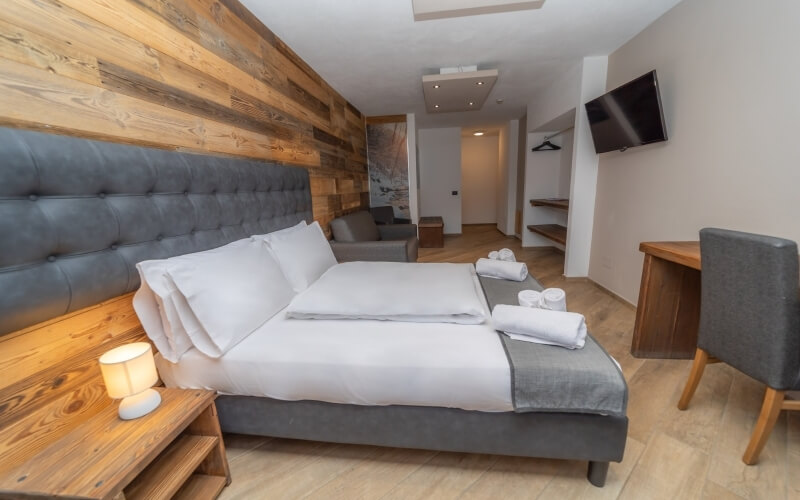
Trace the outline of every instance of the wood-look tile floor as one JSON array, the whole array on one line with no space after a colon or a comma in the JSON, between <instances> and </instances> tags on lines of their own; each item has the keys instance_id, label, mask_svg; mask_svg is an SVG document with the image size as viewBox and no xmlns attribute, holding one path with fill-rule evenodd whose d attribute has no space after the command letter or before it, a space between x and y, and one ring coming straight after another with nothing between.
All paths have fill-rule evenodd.
<instances>
[{"instance_id":1,"label":"wood-look tile floor","mask_svg":"<svg viewBox=\"0 0 800 500\"><path fill-rule=\"evenodd\" d=\"M444 249L420 249L420 262L473 262L495 248L510 247L543 285L566 289L569 309L585 314L591 332L621 364L629 386L629 433L624 461L611 464L605 488L596 488L587 483L585 462L536 459L322 443L237 435L225 435L233 483L223 491L221 498L411 499L434 498L570 499L574 498L631 499L767 499L800 498L800 415L783 412L757 466L745 466L740 460L760 408L764 387L723 364L709 365L688 412L679 412L675 406L690 368L690 361L635 359L629 354L635 309L586 280L568 280L562 277L564 255L551 249L522 249L517 239L503 236L492 226L465 226L462 236L446 236Z\"/></svg>"}]
</instances>

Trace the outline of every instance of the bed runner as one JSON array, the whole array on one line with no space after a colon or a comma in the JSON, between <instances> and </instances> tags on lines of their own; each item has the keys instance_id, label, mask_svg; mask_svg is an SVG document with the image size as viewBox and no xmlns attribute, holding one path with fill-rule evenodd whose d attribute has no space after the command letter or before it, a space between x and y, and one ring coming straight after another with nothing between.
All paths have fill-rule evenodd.
<instances>
[{"instance_id":1,"label":"bed runner","mask_svg":"<svg viewBox=\"0 0 800 500\"><path fill-rule=\"evenodd\" d=\"M625 416L627 401L627 385L620 369L604 349L592 336L588 335L583 349L572 350L559 347L514 340L499 332L511 369L512 400L515 412L562 412L603 414ZM542 286L530 274L523 282L517 282L483 277L479 278L490 309L499 304L518 305L517 294L523 289L543 290Z\"/></svg>"}]
</instances>

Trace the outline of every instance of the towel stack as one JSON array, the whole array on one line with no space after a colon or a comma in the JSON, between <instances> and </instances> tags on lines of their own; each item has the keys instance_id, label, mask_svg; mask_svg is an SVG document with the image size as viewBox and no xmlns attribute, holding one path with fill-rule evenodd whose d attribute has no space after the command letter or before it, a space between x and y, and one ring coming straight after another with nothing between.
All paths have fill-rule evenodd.
<instances>
[{"instance_id":1,"label":"towel stack","mask_svg":"<svg viewBox=\"0 0 800 500\"><path fill-rule=\"evenodd\" d=\"M580 314L536 308L500 304L495 307L492 313L492 319L495 329L502 331L511 338L517 340L542 344L559 346L570 349L579 349L584 347L587 331L584 316Z\"/></svg>"},{"instance_id":2,"label":"towel stack","mask_svg":"<svg viewBox=\"0 0 800 500\"><path fill-rule=\"evenodd\" d=\"M549 310L566 312L566 298L564 290L557 288L548 288L541 292L530 290L524 290L519 292L518 297L519 305L525 307L539 308Z\"/></svg>"},{"instance_id":3,"label":"towel stack","mask_svg":"<svg viewBox=\"0 0 800 500\"><path fill-rule=\"evenodd\" d=\"M497 260L511 262L516 262L515 256L512 250L504 248L498 251L493 251L488 254L488 258L492 260Z\"/></svg>"}]
</instances>

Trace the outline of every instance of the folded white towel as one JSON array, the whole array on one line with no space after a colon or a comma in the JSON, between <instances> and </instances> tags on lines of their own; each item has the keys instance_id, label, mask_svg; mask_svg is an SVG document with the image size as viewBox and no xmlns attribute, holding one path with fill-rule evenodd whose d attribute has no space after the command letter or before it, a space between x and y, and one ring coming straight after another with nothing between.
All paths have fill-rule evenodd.
<instances>
[{"instance_id":1,"label":"folded white towel","mask_svg":"<svg viewBox=\"0 0 800 500\"><path fill-rule=\"evenodd\" d=\"M549 288L541 292L539 306L540 308L563 312L567 311L565 291L559 288Z\"/></svg>"},{"instance_id":2,"label":"folded white towel","mask_svg":"<svg viewBox=\"0 0 800 500\"><path fill-rule=\"evenodd\" d=\"M518 301L520 306L527 307L540 307L541 294L542 293L534 290L523 290L518 293Z\"/></svg>"},{"instance_id":3,"label":"folded white towel","mask_svg":"<svg viewBox=\"0 0 800 500\"><path fill-rule=\"evenodd\" d=\"M519 262L510 262L498 260L493 260L485 258L480 258L476 263L476 271L479 275L494 278L506 279L516 281L522 281L527 277L528 273L525 263Z\"/></svg>"},{"instance_id":4,"label":"folded white towel","mask_svg":"<svg viewBox=\"0 0 800 500\"><path fill-rule=\"evenodd\" d=\"M492 251L488 254L488 258L492 260L499 260L499 252L497 251Z\"/></svg>"},{"instance_id":5,"label":"folded white towel","mask_svg":"<svg viewBox=\"0 0 800 500\"><path fill-rule=\"evenodd\" d=\"M498 251L498 259L504 261L512 262L516 262L515 256L512 250L511 250L507 248L504 248Z\"/></svg>"},{"instance_id":6,"label":"folded white towel","mask_svg":"<svg viewBox=\"0 0 800 500\"><path fill-rule=\"evenodd\" d=\"M584 315L568 312L552 311L543 309L499 304L495 307L492 313L492 319L495 329L502 331L514 339L543 344L555 345L571 349L581 349L584 345L587 332Z\"/></svg>"}]
</instances>

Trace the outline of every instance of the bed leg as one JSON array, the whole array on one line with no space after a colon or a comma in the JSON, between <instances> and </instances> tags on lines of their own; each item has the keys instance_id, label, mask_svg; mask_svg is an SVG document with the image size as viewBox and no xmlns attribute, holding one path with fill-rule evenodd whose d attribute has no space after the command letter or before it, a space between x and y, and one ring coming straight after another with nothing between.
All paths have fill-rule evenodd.
<instances>
[{"instance_id":1,"label":"bed leg","mask_svg":"<svg viewBox=\"0 0 800 500\"><path fill-rule=\"evenodd\" d=\"M588 465L587 479L589 480L591 484L597 487L603 487L605 483L609 466L609 462L590 461Z\"/></svg>"}]
</instances>

